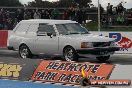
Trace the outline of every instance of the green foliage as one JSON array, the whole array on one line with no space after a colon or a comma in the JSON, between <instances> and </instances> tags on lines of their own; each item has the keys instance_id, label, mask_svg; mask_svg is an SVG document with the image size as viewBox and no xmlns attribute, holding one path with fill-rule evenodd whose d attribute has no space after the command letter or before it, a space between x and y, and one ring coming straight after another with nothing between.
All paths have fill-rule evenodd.
<instances>
[{"instance_id":1,"label":"green foliage","mask_svg":"<svg viewBox=\"0 0 132 88\"><path fill-rule=\"evenodd\" d=\"M30 7L41 7L46 8L51 7L49 8L54 8L58 7L65 8L75 5L77 3L73 0L61 0L54 2L45 1L39 0L34 0L36 1L29 2L28 5ZM82 7L87 7L89 2L90 4L91 2L91 0L80 0L79 6Z\"/></svg>"},{"instance_id":2,"label":"green foliage","mask_svg":"<svg viewBox=\"0 0 132 88\"><path fill-rule=\"evenodd\" d=\"M132 31L132 28L124 28L120 27L116 28L112 28L106 27L108 28L101 28L101 31ZM96 22L89 22L91 23L88 23L84 26L90 31L98 31L98 23Z\"/></svg>"},{"instance_id":3,"label":"green foliage","mask_svg":"<svg viewBox=\"0 0 132 88\"><path fill-rule=\"evenodd\" d=\"M54 3L52 3L48 1L36 0L34 0L36 1L28 2L28 7L36 7L47 8L55 6L52 4Z\"/></svg>"},{"instance_id":4,"label":"green foliage","mask_svg":"<svg viewBox=\"0 0 132 88\"><path fill-rule=\"evenodd\" d=\"M98 22L90 22L86 24L85 27L90 31L97 31L98 28L97 23Z\"/></svg>"},{"instance_id":5,"label":"green foliage","mask_svg":"<svg viewBox=\"0 0 132 88\"><path fill-rule=\"evenodd\" d=\"M20 0L0 0L0 6L8 6L6 7L15 6L22 6L22 4L18 1Z\"/></svg>"},{"instance_id":6,"label":"green foliage","mask_svg":"<svg viewBox=\"0 0 132 88\"><path fill-rule=\"evenodd\" d=\"M72 0L61 0L58 2L58 6L56 7L68 7L72 5L73 5L74 1Z\"/></svg>"},{"instance_id":7,"label":"green foliage","mask_svg":"<svg viewBox=\"0 0 132 88\"><path fill-rule=\"evenodd\" d=\"M80 0L80 5L79 3L80 7L89 7L89 4L87 3L92 3L92 1L90 0Z\"/></svg>"}]
</instances>

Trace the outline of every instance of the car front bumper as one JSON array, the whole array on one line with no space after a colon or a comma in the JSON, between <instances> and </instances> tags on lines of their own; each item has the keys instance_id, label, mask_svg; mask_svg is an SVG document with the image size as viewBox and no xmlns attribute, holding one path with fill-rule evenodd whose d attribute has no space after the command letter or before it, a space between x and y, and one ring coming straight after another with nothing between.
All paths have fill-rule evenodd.
<instances>
[{"instance_id":1,"label":"car front bumper","mask_svg":"<svg viewBox=\"0 0 132 88\"><path fill-rule=\"evenodd\" d=\"M96 55L108 55L112 54L116 51L119 51L120 49L120 47L102 47L104 48L100 47L102 48L96 48L82 49L77 49L76 52L81 55L83 54Z\"/></svg>"}]
</instances>

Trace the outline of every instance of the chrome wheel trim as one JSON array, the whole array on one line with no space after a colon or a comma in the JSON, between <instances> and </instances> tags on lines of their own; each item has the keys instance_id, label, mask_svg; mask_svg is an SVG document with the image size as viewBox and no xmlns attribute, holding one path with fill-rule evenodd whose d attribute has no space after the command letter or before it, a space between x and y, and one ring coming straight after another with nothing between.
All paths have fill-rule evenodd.
<instances>
[{"instance_id":1,"label":"chrome wheel trim","mask_svg":"<svg viewBox=\"0 0 132 88\"><path fill-rule=\"evenodd\" d=\"M29 55L27 47L23 47L20 51L20 53L21 57L25 59L26 57L27 59L28 53Z\"/></svg>"},{"instance_id":2,"label":"chrome wheel trim","mask_svg":"<svg viewBox=\"0 0 132 88\"><path fill-rule=\"evenodd\" d=\"M64 53L66 61L72 61L74 56L74 53L72 49L71 48L67 48Z\"/></svg>"}]
</instances>

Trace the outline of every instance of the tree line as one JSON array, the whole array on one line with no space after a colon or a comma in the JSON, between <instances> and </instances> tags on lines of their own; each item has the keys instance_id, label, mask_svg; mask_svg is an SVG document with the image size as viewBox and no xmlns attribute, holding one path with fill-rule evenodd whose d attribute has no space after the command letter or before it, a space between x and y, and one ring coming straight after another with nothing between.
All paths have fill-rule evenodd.
<instances>
[{"instance_id":1,"label":"tree line","mask_svg":"<svg viewBox=\"0 0 132 88\"><path fill-rule=\"evenodd\" d=\"M50 2L47 0L42 1L44 0L36 0L29 2L28 3L24 5L18 0L0 0L0 6L3 7L1 6L12 7L20 6L33 7L48 8L63 7L63 8L72 6L77 5L80 7L89 7L92 2L91 0L58 0L54 2Z\"/></svg>"}]
</instances>

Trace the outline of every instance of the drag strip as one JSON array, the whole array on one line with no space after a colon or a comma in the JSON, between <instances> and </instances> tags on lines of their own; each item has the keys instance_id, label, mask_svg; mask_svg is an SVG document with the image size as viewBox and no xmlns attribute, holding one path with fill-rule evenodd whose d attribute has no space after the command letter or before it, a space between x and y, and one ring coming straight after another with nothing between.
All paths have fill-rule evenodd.
<instances>
[{"instance_id":1,"label":"drag strip","mask_svg":"<svg viewBox=\"0 0 132 88\"><path fill-rule=\"evenodd\" d=\"M41 61L41 59L22 59L18 57L18 52L14 51L10 51L6 49L1 49L0 52L0 60L1 70L2 70L0 74L1 77L0 78L5 79L9 79L13 80L11 79L15 80L28 81L31 76L33 72ZM21 69L21 73L20 71ZM13 69L10 69L11 68Z\"/></svg>"},{"instance_id":2,"label":"drag strip","mask_svg":"<svg viewBox=\"0 0 132 88\"><path fill-rule=\"evenodd\" d=\"M132 55L128 54L129 55L124 55L118 54L120 55L117 54L112 56L111 57L106 63L111 64L127 65L132 65ZM13 51L5 49L0 49L0 61L3 60L7 61L8 62L13 61L11 60L16 60L21 62L22 61L26 61L22 59L19 57L19 56L17 51ZM84 61L86 62L101 63L97 61L96 58L79 58L79 61L84 62ZM44 59L48 59L45 57L39 56L41 57L34 57L31 59L25 59L27 60L36 61L34 62L39 61L40 61ZM56 58L56 60L60 60L60 58Z\"/></svg>"},{"instance_id":3,"label":"drag strip","mask_svg":"<svg viewBox=\"0 0 132 88\"><path fill-rule=\"evenodd\" d=\"M9 64L18 65L16 64L23 66L23 68L26 68L26 70L21 70L23 71L19 74L23 75L17 79L21 79L23 81L28 81L32 74L30 74L34 72L34 69L36 69L38 65L41 61L46 59L46 57L35 57L32 59L26 58L28 59L23 59L19 58L18 52L16 51L10 51L6 49L0 49L0 64L4 63L3 62L8 64L9 62ZM127 79L132 80L132 69L131 71L132 67L132 55L115 55L111 56L110 60L105 63L110 64L114 64L115 66L115 67L110 77L110 79ZM101 63L99 62L94 58L80 58L79 61L82 62L98 63ZM127 86L129 87L121 87L124 88L132 88L132 86ZM114 88L113 86L111 87L106 87L109 88ZM55 59L58 60L60 59ZM119 88L121 88L120 86Z\"/></svg>"}]
</instances>

